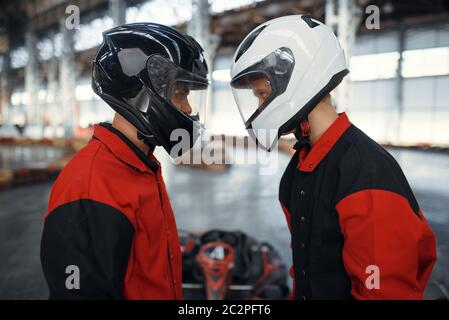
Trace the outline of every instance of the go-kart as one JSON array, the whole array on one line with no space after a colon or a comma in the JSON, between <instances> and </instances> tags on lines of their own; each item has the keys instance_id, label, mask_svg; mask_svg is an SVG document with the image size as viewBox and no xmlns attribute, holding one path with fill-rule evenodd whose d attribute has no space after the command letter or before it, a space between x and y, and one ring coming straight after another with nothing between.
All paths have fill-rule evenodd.
<instances>
[{"instance_id":1,"label":"go-kart","mask_svg":"<svg viewBox=\"0 0 449 320\"><path fill-rule=\"evenodd\" d=\"M188 299L204 299L213 300L236 299L286 299L289 293L289 289L287 285L287 269L276 250L269 244L265 242L260 242L242 232L235 232L216 230L212 230L201 234L180 231L180 238L183 266L183 298Z\"/></svg>"}]
</instances>

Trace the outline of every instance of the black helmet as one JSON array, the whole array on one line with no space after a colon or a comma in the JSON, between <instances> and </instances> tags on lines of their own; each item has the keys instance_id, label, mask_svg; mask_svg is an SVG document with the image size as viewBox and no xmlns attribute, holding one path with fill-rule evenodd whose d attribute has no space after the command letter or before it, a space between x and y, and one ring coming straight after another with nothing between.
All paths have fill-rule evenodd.
<instances>
[{"instance_id":1,"label":"black helmet","mask_svg":"<svg viewBox=\"0 0 449 320\"><path fill-rule=\"evenodd\" d=\"M92 89L118 113L135 126L138 132L138 137L150 145L161 145L173 157L178 156L192 147L198 137L204 121L205 106L208 83L208 70L201 46L190 36L184 35L169 27L152 23L136 23L124 25L103 32L103 41L93 61L92 80ZM176 129L184 129L184 131L172 132ZM182 142L175 148L178 143L180 138Z\"/></svg>"}]
</instances>

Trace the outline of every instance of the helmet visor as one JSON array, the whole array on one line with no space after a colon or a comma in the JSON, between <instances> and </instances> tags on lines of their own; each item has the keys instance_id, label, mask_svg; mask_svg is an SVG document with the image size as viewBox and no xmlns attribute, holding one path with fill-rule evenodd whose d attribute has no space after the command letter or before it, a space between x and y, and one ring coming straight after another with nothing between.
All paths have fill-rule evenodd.
<instances>
[{"instance_id":1,"label":"helmet visor","mask_svg":"<svg viewBox=\"0 0 449 320\"><path fill-rule=\"evenodd\" d=\"M153 55L148 59L147 66L148 77L154 89L158 94L162 98L174 108L188 117L193 121L203 126L205 120L208 86L209 84L207 77L190 72L179 67L167 59L159 55Z\"/></svg>"},{"instance_id":2,"label":"helmet visor","mask_svg":"<svg viewBox=\"0 0 449 320\"><path fill-rule=\"evenodd\" d=\"M246 128L250 127L252 122L275 98L284 93L288 85L295 63L292 52L289 48L282 47L274 51L255 64L247 68L233 77L231 84L232 90L238 107Z\"/></svg>"},{"instance_id":3,"label":"helmet visor","mask_svg":"<svg viewBox=\"0 0 449 320\"><path fill-rule=\"evenodd\" d=\"M251 72L234 81L232 85L233 94L239 109L242 118L245 124L247 124L249 119L259 110L264 108L273 96L273 88L270 80L266 74L262 72Z\"/></svg>"},{"instance_id":4,"label":"helmet visor","mask_svg":"<svg viewBox=\"0 0 449 320\"><path fill-rule=\"evenodd\" d=\"M177 110L190 117L193 121L197 121L202 125L204 125L207 99L207 86L205 87L200 83L184 81L179 80L174 82L170 89L169 94L169 101Z\"/></svg>"}]
</instances>

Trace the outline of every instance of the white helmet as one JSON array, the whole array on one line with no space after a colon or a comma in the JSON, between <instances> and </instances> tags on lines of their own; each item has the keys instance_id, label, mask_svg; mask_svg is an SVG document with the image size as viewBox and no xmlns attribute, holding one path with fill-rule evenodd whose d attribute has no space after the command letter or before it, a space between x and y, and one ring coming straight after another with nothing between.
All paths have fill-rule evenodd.
<instances>
[{"instance_id":1,"label":"white helmet","mask_svg":"<svg viewBox=\"0 0 449 320\"><path fill-rule=\"evenodd\" d=\"M307 116L320 100L338 85L343 77L349 73L344 54L338 41L331 28L307 15L291 15L271 20L257 27L248 34L236 51L231 68L231 87L242 118L249 133L259 145L268 150L272 149L281 134L291 131ZM271 87L271 92L261 105L252 90L251 80L261 75Z\"/></svg>"}]
</instances>

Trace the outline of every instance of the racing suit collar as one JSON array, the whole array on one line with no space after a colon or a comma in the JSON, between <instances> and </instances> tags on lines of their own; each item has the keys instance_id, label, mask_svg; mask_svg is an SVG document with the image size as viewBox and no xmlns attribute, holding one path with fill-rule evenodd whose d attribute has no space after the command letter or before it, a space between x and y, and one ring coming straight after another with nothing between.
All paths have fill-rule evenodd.
<instances>
[{"instance_id":1,"label":"racing suit collar","mask_svg":"<svg viewBox=\"0 0 449 320\"><path fill-rule=\"evenodd\" d=\"M129 140L125 135L115 128L109 123L101 123L94 125L94 129L93 138L100 140L119 160L142 172L146 172L151 171L156 173L160 164L153 155L153 149L151 149L147 155Z\"/></svg>"},{"instance_id":2,"label":"racing suit collar","mask_svg":"<svg viewBox=\"0 0 449 320\"><path fill-rule=\"evenodd\" d=\"M321 161L328 153L343 134L350 126L351 124L345 112L339 114L339 116L317 141L306 155L301 155L305 157L299 161L299 165L298 169L302 172L311 172L318 166Z\"/></svg>"}]
</instances>

